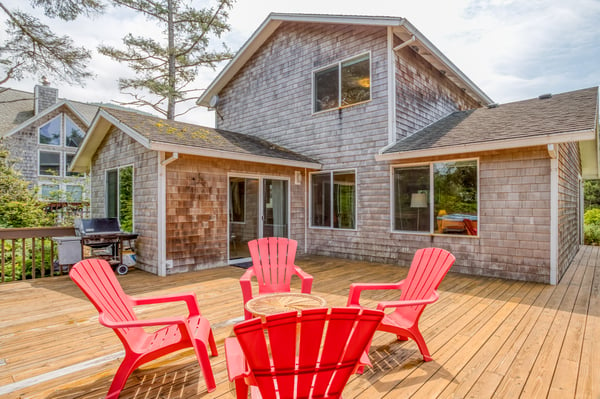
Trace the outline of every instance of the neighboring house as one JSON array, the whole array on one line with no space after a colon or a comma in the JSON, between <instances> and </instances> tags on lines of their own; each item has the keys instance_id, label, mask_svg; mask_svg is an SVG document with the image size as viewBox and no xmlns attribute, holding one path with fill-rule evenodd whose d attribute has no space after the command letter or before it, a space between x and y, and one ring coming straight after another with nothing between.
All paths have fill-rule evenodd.
<instances>
[{"instance_id":1,"label":"neighboring house","mask_svg":"<svg viewBox=\"0 0 600 399\"><path fill-rule=\"evenodd\" d=\"M561 278L581 243L582 178L598 177L597 88L498 106L405 19L385 17L271 14L198 100L198 104L216 109L217 130L100 110L74 162L75 170L91 170L92 186L114 191L121 166L133 167L133 229L141 234L141 267L161 275L246 260L248 241L260 236L279 235L299 240L299 252L407 265L418 248L433 246L449 249L458 258L452 270L472 274L555 283ZM120 204L107 203L103 192L93 193L92 210L98 217ZM265 154L271 148L278 153Z\"/></svg>"},{"instance_id":2,"label":"neighboring house","mask_svg":"<svg viewBox=\"0 0 600 399\"><path fill-rule=\"evenodd\" d=\"M97 111L98 106L58 98L58 89L45 85L36 85L32 93L6 88L0 88L0 138L16 162L14 165L31 184L39 188L40 198L55 203L65 202L78 203L83 200L86 182L83 175L67 170L87 130L89 122Z\"/></svg>"}]
</instances>

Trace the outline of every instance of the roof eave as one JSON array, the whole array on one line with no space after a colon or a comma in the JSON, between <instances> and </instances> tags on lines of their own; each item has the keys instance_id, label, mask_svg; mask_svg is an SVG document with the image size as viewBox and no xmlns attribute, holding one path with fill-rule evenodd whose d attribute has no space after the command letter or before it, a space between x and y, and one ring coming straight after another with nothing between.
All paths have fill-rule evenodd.
<instances>
[{"instance_id":1,"label":"roof eave","mask_svg":"<svg viewBox=\"0 0 600 399\"><path fill-rule=\"evenodd\" d=\"M152 141L149 145L149 149L157 151L172 152L183 154L233 160L275 165L320 170L322 169L322 165L318 163L274 157L263 156L259 155L236 152L211 149L200 147L188 146L170 143Z\"/></svg>"},{"instance_id":2,"label":"roof eave","mask_svg":"<svg viewBox=\"0 0 600 399\"><path fill-rule=\"evenodd\" d=\"M378 161L398 161L422 158L428 158L469 153L529 147L533 146L571 142L581 142L595 140L596 134L595 129L571 132L546 134L532 137L514 139L487 141L489 142L471 143L451 146L447 146L418 150L379 154L374 157Z\"/></svg>"}]
</instances>

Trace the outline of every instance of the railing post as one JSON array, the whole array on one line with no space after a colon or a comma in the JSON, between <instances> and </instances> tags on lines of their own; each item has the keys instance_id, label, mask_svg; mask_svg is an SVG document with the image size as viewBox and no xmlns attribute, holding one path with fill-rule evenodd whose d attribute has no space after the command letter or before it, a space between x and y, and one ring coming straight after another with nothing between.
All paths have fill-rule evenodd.
<instances>
[{"instance_id":1,"label":"railing post","mask_svg":"<svg viewBox=\"0 0 600 399\"><path fill-rule=\"evenodd\" d=\"M22 259L21 276L22 280L25 280L26 278L26 243L25 238L22 238Z\"/></svg>"},{"instance_id":2,"label":"railing post","mask_svg":"<svg viewBox=\"0 0 600 399\"><path fill-rule=\"evenodd\" d=\"M5 280L5 241L3 238L1 241L1 245L2 247L0 257L1 255L1 269L2 267L1 274L1 282L4 282Z\"/></svg>"}]
</instances>

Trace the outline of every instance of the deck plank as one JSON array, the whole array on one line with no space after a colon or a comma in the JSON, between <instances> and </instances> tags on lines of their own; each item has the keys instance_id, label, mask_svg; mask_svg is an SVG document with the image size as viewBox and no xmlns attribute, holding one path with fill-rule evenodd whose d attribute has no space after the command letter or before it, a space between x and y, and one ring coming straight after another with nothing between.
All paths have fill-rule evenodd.
<instances>
[{"instance_id":1,"label":"deck plank","mask_svg":"<svg viewBox=\"0 0 600 399\"><path fill-rule=\"evenodd\" d=\"M600 247L582 247L575 260L558 285L554 286L449 273L440 286L440 300L426 308L419 324L433 357L433 362L424 362L413 341L397 341L392 334L376 332L369 355L374 365L363 374L352 376L344 392L344 398L519 398L540 397L600 399ZM0 388L25 381L33 383L0 396L10 398L96 398L105 396L120 360L121 344L112 331L98 324L94 307L66 276L0 284ZM155 398L197 398L222 399L234 397L233 385L228 381L223 350L224 339L232 334L232 325L243 316L242 298L238 280L245 270L235 267L224 267L166 277L159 277L135 270L119 279L127 293L136 296L148 296L187 291L196 293L201 311L211 321L220 354L210 360L218 386L215 392L207 393L203 377L191 349L180 351L142 366L131 375L121 395L122 399ZM397 282L406 276L408 267L312 256L298 258L297 264L314 277L313 292L324 297L330 306L345 306L351 282ZM186 311L182 304L159 304L138 309L143 317L160 317ZM397 292L364 292L360 303L374 307L378 301L397 299ZM68 366L91 365L62 375ZM300 281L294 278L293 289L300 290ZM110 360L86 363L104 357Z\"/></svg>"}]
</instances>

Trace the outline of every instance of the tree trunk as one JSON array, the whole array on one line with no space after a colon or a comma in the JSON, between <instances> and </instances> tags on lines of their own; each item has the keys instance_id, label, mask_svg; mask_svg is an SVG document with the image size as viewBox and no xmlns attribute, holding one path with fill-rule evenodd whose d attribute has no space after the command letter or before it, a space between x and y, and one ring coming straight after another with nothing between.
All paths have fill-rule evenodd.
<instances>
[{"instance_id":1,"label":"tree trunk","mask_svg":"<svg viewBox=\"0 0 600 399\"><path fill-rule=\"evenodd\" d=\"M173 0L168 0L168 67L169 71L168 84L168 97L167 120L174 120L175 116L175 100L174 96L175 90L175 53L174 32L173 9Z\"/></svg>"}]
</instances>

